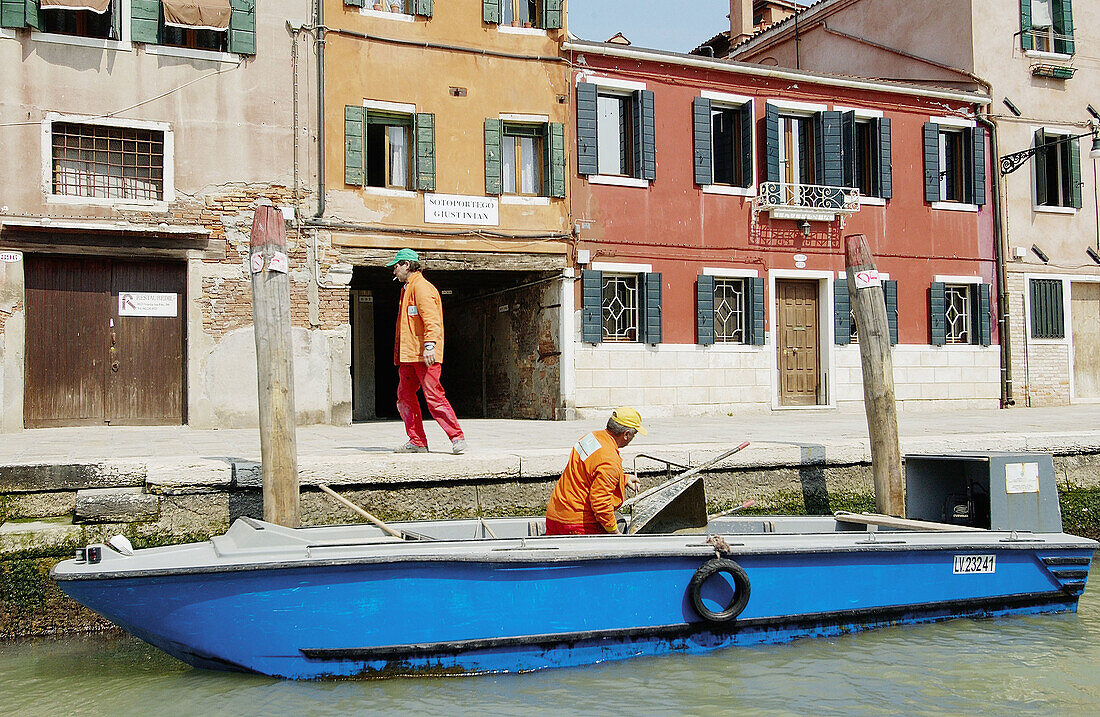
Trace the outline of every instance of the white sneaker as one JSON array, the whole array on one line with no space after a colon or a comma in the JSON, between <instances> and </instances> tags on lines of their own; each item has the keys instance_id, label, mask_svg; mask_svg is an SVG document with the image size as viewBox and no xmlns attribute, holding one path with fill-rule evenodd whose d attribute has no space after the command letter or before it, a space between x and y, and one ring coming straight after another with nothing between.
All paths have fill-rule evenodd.
<instances>
[{"instance_id":1,"label":"white sneaker","mask_svg":"<svg viewBox=\"0 0 1100 717\"><path fill-rule=\"evenodd\" d=\"M394 453L427 453L429 449L425 446L418 446L408 441L406 444L394 449Z\"/></svg>"},{"instance_id":2,"label":"white sneaker","mask_svg":"<svg viewBox=\"0 0 1100 717\"><path fill-rule=\"evenodd\" d=\"M462 438L457 438L452 441L453 454L462 454L466 450L467 446L466 441Z\"/></svg>"}]
</instances>

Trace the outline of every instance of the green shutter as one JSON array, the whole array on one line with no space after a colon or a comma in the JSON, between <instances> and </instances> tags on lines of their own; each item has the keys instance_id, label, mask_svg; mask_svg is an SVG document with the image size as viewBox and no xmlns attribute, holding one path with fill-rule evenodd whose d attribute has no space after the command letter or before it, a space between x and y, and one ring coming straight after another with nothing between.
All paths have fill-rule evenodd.
<instances>
[{"instance_id":1,"label":"green shutter","mask_svg":"<svg viewBox=\"0 0 1100 717\"><path fill-rule=\"evenodd\" d=\"M487 195L499 195L503 193L502 166L503 123L500 119L487 118L484 123L485 157L485 186Z\"/></svg>"},{"instance_id":2,"label":"green shutter","mask_svg":"<svg viewBox=\"0 0 1100 717\"><path fill-rule=\"evenodd\" d=\"M884 295L891 345L895 345L899 343L898 334L898 327L897 280L884 280L883 285Z\"/></svg>"},{"instance_id":3,"label":"green shutter","mask_svg":"<svg viewBox=\"0 0 1100 717\"><path fill-rule=\"evenodd\" d=\"M415 118L416 173L416 188L420 191L434 192L436 187L435 127L435 115L431 113L416 113Z\"/></svg>"},{"instance_id":4,"label":"green shutter","mask_svg":"<svg viewBox=\"0 0 1100 717\"><path fill-rule=\"evenodd\" d=\"M256 23L255 19L256 5L256 0L230 0L231 13L229 28L228 48L230 52L239 54L252 55L256 54Z\"/></svg>"},{"instance_id":5,"label":"green shutter","mask_svg":"<svg viewBox=\"0 0 1100 717\"><path fill-rule=\"evenodd\" d=\"M886 199L892 198L892 150L891 119L883 117L876 120L873 125L873 132L878 141L877 146L878 168L877 176L873 177L876 191L876 196Z\"/></svg>"},{"instance_id":6,"label":"green shutter","mask_svg":"<svg viewBox=\"0 0 1100 717\"><path fill-rule=\"evenodd\" d=\"M834 340L837 345L848 345L851 341L851 303L846 278L837 279L834 283Z\"/></svg>"},{"instance_id":7,"label":"green shutter","mask_svg":"<svg viewBox=\"0 0 1100 717\"><path fill-rule=\"evenodd\" d=\"M1020 4L1021 45L1023 50L1032 50L1033 48L1031 0L1019 0Z\"/></svg>"},{"instance_id":8,"label":"green shutter","mask_svg":"<svg viewBox=\"0 0 1100 717\"><path fill-rule=\"evenodd\" d=\"M1030 279L1030 298L1031 336L1036 339L1061 339L1065 337L1063 292L1062 281L1055 279Z\"/></svg>"},{"instance_id":9,"label":"green shutter","mask_svg":"<svg viewBox=\"0 0 1100 717\"><path fill-rule=\"evenodd\" d=\"M121 0L111 0L110 6L111 30L110 38L114 40L121 40L122 10L122 5Z\"/></svg>"},{"instance_id":10,"label":"green shutter","mask_svg":"<svg viewBox=\"0 0 1100 717\"><path fill-rule=\"evenodd\" d=\"M923 129L924 178L925 200L929 202L938 202L940 198L939 133L939 126L935 123L925 123Z\"/></svg>"},{"instance_id":11,"label":"green shutter","mask_svg":"<svg viewBox=\"0 0 1100 717\"><path fill-rule=\"evenodd\" d=\"M741 143L740 150L741 172L741 186L746 189L754 184L755 178L753 172L753 160L754 148L753 143L754 107L753 100L748 100L738 110L741 123Z\"/></svg>"},{"instance_id":12,"label":"green shutter","mask_svg":"<svg viewBox=\"0 0 1100 717\"><path fill-rule=\"evenodd\" d=\"M501 0L483 0L483 22L490 24L499 24L501 21L502 10L501 5Z\"/></svg>"},{"instance_id":13,"label":"green shutter","mask_svg":"<svg viewBox=\"0 0 1100 717\"><path fill-rule=\"evenodd\" d=\"M714 277L707 275L701 275L697 276L696 297L697 319L697 343L701 345L710 345L715 343L714 306Z\"/></svg>"},{"instance_id":14,"label":"green shutter","mask_svg":"<svg viewBox=\"0 0 1100 717\"><path fill-rule=\"evenodd\" d=\"M815 134L815 159L817 171L815 175L819 184L834 187L844 186L844 176L841 121L841 113L836 111L824 111L815 114L814 128Z\"/></svg>"},{"instance_id":15,"label":"green shutter","mask_svg":"<svg viewBox=\"0 0 1100 717\"><path fill-rule=\"evenodd\" d=\"M563 24L563 0L544 0L543 7L543 14L542 27L545 29L560 29Z\"/></svg>"},{"instance_id":16,"label":"green shutter","mask_svg":"<svg viewBox=\"0 0 1100 717\"><path fill-rule=\"evenodd\" d=\"M750 326L749 336L746 342L755 345L765 345L765 328L764 279L760 277L745 278L746 296L749 305L746 309Z\"/></svg>"},{"instance_id":17,"label":"green shutter","mask_svg":"<svg viewBox=\"0 0 1100 717\"><path fill-rule=\"evenodd\" d=\"M858 186L857 157L857 123L854 111L842 112L840 121L843 176L842 184L846 187L853 188Z\"/></svg>"},{"instance_id":18,"label":"green shutter","mask_svg":"<svg viewBox=\"0 0 1100 717\"><path fill-rule=\"evenodd\" d=\"M709 99L702 97L694 97L692 106L693 121L694 182L702 187L713 183L712 134L711 103Z\"/></svg>"},{"instance_id":19,"label":"green shutter","mask_svg":"<svg viewBox=\"0 0 1100 717\"><path fill-rule=\"evenodd\" d=\"M778 108L774 105L767 102L765 114L766 167L766 182L780 182L779 141L779 115Z\"/></svg>"},{"instance_id":20,"label":"green shutter","mask_svg":"<svg viewBox=\"0 0 1100 717\"><path fill-rule=\"evenodd\" d=\"M641 332L640 337L645 343L652 344L662 343L662 273L647 273L642 275L644 285L643 290L644 301Z\"/></svg>"},{"instance_id":21,"label":"green shutter","mask_svg":"<svg viewBox=\"0 0 1100 717\"><path fill-rule=\"evenodd\" d=\"M979 331L977 338L979 343L983 346L991 346L991 299L990 284L979 284L977 294L976 308L978 315L976 324Z\"/></svg>"},{"instance_id":22,"label":"green shutter","mask_svg":"<svg viewBox=\"0 0 1100 717\"><path fill-rule=\"evenodd\" d=\"M415 0L415 14L419 16L428 17L432 17L432 0Z\"/></svg>"},{"instance_id":23,"label":"green shutter","mask_svg":"<svg viewBox=\"0 0 1100 717\"><path fill-rule=\"evenodd\" d=\"M651 90L641 90L633 92L634 148L634 177L649 180L656 180L654 94Z\"/></svg>"},{"instance_id":24,"label":"green shutter","mask_svg":"<svg viewBox=\"0 0 1100 717\"><path fill-rule=\"evenodd\" d=\"M0 27L17 29L28 27L35 29L40 29L37 0L3 0L0 4Z\"/></svg>"},{"instance_id":25,"label":"green shutter","mask_svg":"<svg viewBox=\"0 0 1100 717\"><path fill-rule=\"evenodd\" d=\"M344 4L349 6L362 7L364 6L364 0L344 0Z\"/></svg>"},{"instance_id":26,"label":"green shutter","mask_svg":"<svg viewBox=\"0 0 1100 717\"><path fill-rule=\"evenodd\" d=\"M576 88L577 134L577 155L578 173L582 175L593 175L598 174L597 133L597 86L589 83L577 83Z\"/></svg>"},{"instance_id":27,"label":"green shutter","mask_svg":"<svg viewBox=\"0 0 1100 717\"><path fill-rule=\"evenodd\" d=\"M563 123L550 123L548 127L549 167L549 196L563 199L566 195L566 174L565 141L564 137L565 127Z\"/></svg>"},{"instance_id":28,"label":"green shutter","mask_svg":"<svg viewBox=\"0 0 1100 717\"><path fill-rule=\"evenodd\" d=\"M598 344L602 342L603 334L602 283L602 271L584 270L581 275L582 285L582 340L587 343Z\"/></svg>"},{"instance_id":29,"label":"green shutter","mask_svg":"<svg viewBox=\"0 0 1100 717\"><path fill-rule=\"evenodd\" d=\"M365 182L364 161L365 154L364 149L365 136L364 131L364 108L360 106L345 106L345 117L344 121L345 137L345 184L356 186L364 186Z\"/></svg>"},{"instance_id":30,"label":"green shutter","mask_svg":"<svg viewBox=\"0 0 1100 717\"><path fill-rule=\"evenodd\" d=\"M1075 43L1073 39L1074 31L1074 26L1072 8L1072 0L1052 0L1052 11L1055 36L1055 51L1071 55L1075 54Z\"/></svg>"},{"instance_id":31,"label":"green shutter","mask_svg":"<svg viewBox=\"0 0 1100 717\"><path fill-rule=\"evenodd\" d=\"M160 0L131 0L131 41L153 44L157 43L159 39L161 4Z\"/></svg>"},{"instance_id":32,"label":"green shutter","mask_svg":"<svg viewBox=\"0 0 1100 717\"><path fill-rule=\"evenodd\" d=\"M978 206L986 204L986 134L983 127L968 128L965 136L968 140L969 158L969 176L964 183L967 189L967 202Z\"/></svg>"},{"instance_id":33,"label":"green shutter","mask_svg":"<svg viewBox=\"0 0 1100 717\"><path fill-rule=\"evenodd\" d=\"M1047 174L1048 156L1050 149L1046 146L1047 142L1044 128L1035 131L1034 140L1034 165L1036 196L1036 205L1041 206L1047 205L1049 198L1049 190Z\"/></svg>"},{"instance_id":34,"label":"green shutter","mask_svg":"<svg viewBox=\"0 0 1100 717\"><path fill-rule=\"evenodd\" d=\"M1083 207L1082 196L1081 160L1080 139L1074 139L1069 141L1068 182L1069 205L1079 209Z\"/></svg>"},{"instance_id":35,"label":"green shutter","mask_svg":"<svg viewBox=\"0 0 1100 717\"><path fill-rule=\"evenodd\" d=\"M946 285L942 282L932 282L930 288L930 323L931 345L946 345Z\"/></svg>"}]
</instances>

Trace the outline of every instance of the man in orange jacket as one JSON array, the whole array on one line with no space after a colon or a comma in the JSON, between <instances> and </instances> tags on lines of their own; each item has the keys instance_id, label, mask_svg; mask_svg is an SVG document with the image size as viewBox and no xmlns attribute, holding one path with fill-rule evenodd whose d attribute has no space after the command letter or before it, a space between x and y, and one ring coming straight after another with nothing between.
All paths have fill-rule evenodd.
<instances>
[{"instance_id":1,"label":"man in orange jacket","mask_svg":"<svg viewBox=\"0 0 1100 717\"><path fill-rule=\"evenodd\" d=\"M394 360L399 372L397 406L410 440L394 450L399 453L425 453L428 449L417 392L422 388L430 413L451 440L453 453L460 454L467 448L464 435L453 409L446 397L440 381L443 357L443 321L441 300L438 289L422 276L418 253L406 248L398 251L387 267L393 267L394 276L403 283L394 346Z\"/></svg>"},{"instance_id":2,"label":"man in orange jacket","mask_svg":"<svg viewBox=\"0 0 1100 717\"><path fill-rule=\"evenodd\" d=\"M637 491L640 485L635 476L625 476L619 450L629 444L637 433L646 434L639 414L634 408L620 407L613 412L604 430L589 433L573 446L567 465L557 483L548 504L546 519L546 535L566 535L620 533L614 512L625 500L624 490L628 486Z\"/></svg>"}]
</instances>

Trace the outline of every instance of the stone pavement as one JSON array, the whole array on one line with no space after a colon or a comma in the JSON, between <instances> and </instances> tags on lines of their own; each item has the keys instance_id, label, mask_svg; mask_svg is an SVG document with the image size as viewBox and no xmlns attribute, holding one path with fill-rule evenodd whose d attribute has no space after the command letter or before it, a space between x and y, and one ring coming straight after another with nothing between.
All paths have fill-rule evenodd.
<instances>
[{"instance_id":1,"label":"stone pavement","mask_svg":"<svg viewBox=\"0 0 1100 717\"><path fill-rule=\"evenodd\" d=\"M135 477L144 473L144 483L169 491L174 487L258 486L259 435L256 429L196 430L186 427L123 427L101 426L29 430L0 436L0 491L123 485L133 485ZM451 456L447 439L435 423L428 424L430 454L394 455L391 448L406 441L402 425L397 421L360 423L349 426L303 426L297 432L301 483L372 484L544 477L559 473L571 445L586 432L602 426L600 421L538 421L483 419L462 421L470 448L464 456ZM796 409L776 411L745 411L728 416L662 417L645 420L650 434L638 437L623 453L627 464L645 472L666 469L659 461L637 457L640 453L685 465L697 465L746 440L752 445L722 465L732 467L862 463L869 460L866 420L861 409ZM1100 403L1075 406L901 413L899 420L902 452L954 452L962 450L1032 450L1059 453L1100 452Z\"/></svg>"}]
</instances>

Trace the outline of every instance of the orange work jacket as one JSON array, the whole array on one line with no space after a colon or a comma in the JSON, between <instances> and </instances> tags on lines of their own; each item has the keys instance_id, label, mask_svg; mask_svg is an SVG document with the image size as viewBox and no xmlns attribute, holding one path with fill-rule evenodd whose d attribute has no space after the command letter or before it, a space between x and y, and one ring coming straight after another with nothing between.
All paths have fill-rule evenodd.
<instances>
[{"instance_id":1,"label":"orange work jacket","mask_svg":"<svg viewBox=\"0 0 1100 717\"><path fill-rule=\"evenodd\" d=\"M610 433L605 430L599 430L585 436L573 446L567 465L555 486L547 507L547 518L565 524L598 524L608 532L617 531L615 509L624 502L625 476L618 447Z\"/></svg>"},{"instance_id":2,"label":"orange work jacket","mask_svg":"<svg viewBox=\"0 0 1100 717\"><path fill-rule=\"evenodd\" d=\"M435 354L437 362L442 363L444 330L441 299L438 290L419 271L408 275L408 281L403 285L394 344L394 363L417 363L423 360L424 342L435 341Z\"/></svg>"}]
</instances>

